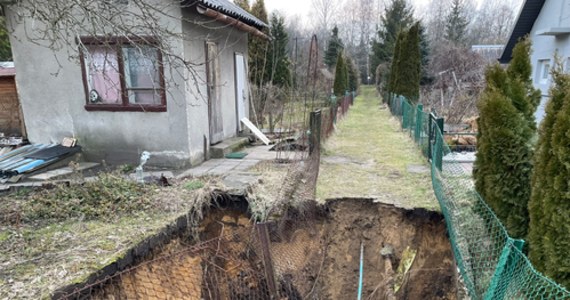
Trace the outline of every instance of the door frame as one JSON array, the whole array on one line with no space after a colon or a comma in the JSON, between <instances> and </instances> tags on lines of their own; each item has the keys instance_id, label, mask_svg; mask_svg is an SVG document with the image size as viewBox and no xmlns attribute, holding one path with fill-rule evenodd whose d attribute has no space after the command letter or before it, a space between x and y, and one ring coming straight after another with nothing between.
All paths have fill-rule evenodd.
<instances>
[{"instance_id":1,"label":"door frame","mask_svg":"<svg viewBox=\"0 0 570 300\"><path fill-rule=\"evenodd\" d=\"M246 90L249 85L248 80L247 62L246 57L243 53L239 52L234 52L234 75L235 87L236 109L236 118L237 122L236 127L236 131L238 134L245 129L241 126L239 111L240 100L244 100L243 107L243 111L244 117L247 117L247 99L246 95L250 96ZM244 83L243 92L243 99L239 99L238 70L238 56L241 56L244 65L243 68Z\"/></svg>"},{"instance_id":2,"label":"door frame","mask_svg":"<svg viewBox=\"0 0 570 300\"><path fill-rule=\"evenodd\" d=\"M205 40L205 53L206 81L208 101L208 118L209 144L212 145L222 142L224 133L223 130L223 121L222 100L217 86L218 82L211 83L212 79L211 77L219 77L215 70L212 72L211 68L210 45L214 45L216 48L216 57L214 58L214 68L219 68L219 52L218 45L215 41ZM213 111L213 100L218 101L219 109L219 114ZM217 129L214 123L217 119L221 124L218 132L213 132ZM212 95L212 90L216 90L215 95ZM215 114L218 118L211 118Z\"/></svg>"}]
</instances>

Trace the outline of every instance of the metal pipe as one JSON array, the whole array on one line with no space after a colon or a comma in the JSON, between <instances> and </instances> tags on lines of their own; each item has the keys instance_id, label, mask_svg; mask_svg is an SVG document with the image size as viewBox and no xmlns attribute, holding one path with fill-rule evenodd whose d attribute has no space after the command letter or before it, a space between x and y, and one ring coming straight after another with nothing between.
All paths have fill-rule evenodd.
<instances>
[{"instance_id":1,"label":"metal pipe","mask_svg":"<svg viewBox=\"0 0 570 300\"><path fill-rule=\"evenodd\" d=\"M362 299L363 281L363 271L364 249L363 242L361 242L360 253L360 258L359 277L358 291L358 295L357 299L360 300Z\"/></svg>"},{"instance_id":2,"label":"metal pipe","mask_svg":"<svg viewBox=\"0 0 570 300\"><path fill-rule=\"evenodd\" d=\"M246 24L241 21L212 9L205 7L201 5L197 5L197 12L201 14L209 17L221 22L237 28L243 31L264 39L271 40L271 38L260 30L252 26Z\"/></svg>"}]
</instances>

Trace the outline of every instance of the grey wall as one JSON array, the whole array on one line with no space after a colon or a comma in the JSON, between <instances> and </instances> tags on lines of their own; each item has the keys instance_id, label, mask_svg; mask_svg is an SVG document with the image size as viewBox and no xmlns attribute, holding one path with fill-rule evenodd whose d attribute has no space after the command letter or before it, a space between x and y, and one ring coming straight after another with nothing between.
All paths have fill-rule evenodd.
<instances>
[{"instance_id":1,"label":"grey wall","mask_svg":"<svg viewBox=\"0 0 570 300\"><path fill-rule=\"evenodd\" d=\"M184 33L188 35L185 41L185 55L190 61L200 65L196 68L197 81L201 83L198 90L195 85L196 79L191 77L187 80L188 123L188 129L192 159L194 163L204 158L204 137L209 137L208 112L208 103L206 85L205 55L206 41L213 41L217 43L219 51L219 62L221 71L219 91L222 99L224 138L235 137L237 133L236 91L235 72L235 53L241 53L247 56L247 34L232 27L219 23L215 23L196 13L194 9L189 8L183 11L184 18L199 21L207 22L207 26L216 28L216 30L209 30L204 27L197 26L189 22L183 22ZM246 114L249 114L249 107L246 107Z\"/></svg>"},{"instance_id":2,"label":"grey wall","mask_svg":"<svg viewBox=\"0 0 570 300\"><path fill-rule=\"evenodd\" d=\"M533 45L532 44L533 51L531 55L531 62L533 66L533 71L532 75L534 86L541 90L543 97L536 114L537 122L541 122L545 114L544 110L549 98L548 91L552 82L551 78L545 81L540 80L541 71L539 61L544 60L549 60L551 66L554 66L554 58L556 52L564 67L566 72L570 72L570 35L566 34L557 36L539 35L536 33L554 27L570 27L570 0L561 0L555 1L551 0L547 0L544 5L534 25L530 35Z\"/></svg>"},{"instance_id":3,"label":"grey wall","mask_svg":"<svg viewBox=\"0 0 570 300\"><path fill-rule=\"evenodd\" d=\"M222 50L220 59L224 116L224 137L236 136L235 84L233 56L235 52L247 53L247 35L230 27L212 31L180 20L180 15L200 17L187 9L183 12L177 8L170 12L175 18L163 18L163 22L171 29L187 33L190 39L172 41L171 46L175 54L195 63L193 67L194 73L171 64L165 59L165 76L167 88L167 112L122 112L86 111L84 107L86 103L81 70L78 59L68 58L78 50L71 46L57 51L25 41L26 32L33 31L32 22L18 22L16 9L7 9L7 19L13 30L11 41L18 74L17 82L29 139L34 143L56 143L69 136L77 138L87 158L93 160L104 160L110 163L136 163L142 151L150 151L152 155L148 163L157 166L180 167L190 164L196 164L204 160L204 136L208 136L208 119L207 98L199 96L198 88L202 95L206 95L204 71L205 38L216 40ZM210 22L209 26L219 28L221 24L214 24Z\"/></svg>"}]
</instances>

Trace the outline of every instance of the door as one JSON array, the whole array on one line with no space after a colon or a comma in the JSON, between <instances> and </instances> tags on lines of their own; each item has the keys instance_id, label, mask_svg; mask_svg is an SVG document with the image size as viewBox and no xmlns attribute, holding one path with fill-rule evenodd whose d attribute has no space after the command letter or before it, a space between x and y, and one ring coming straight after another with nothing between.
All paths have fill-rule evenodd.
<instances>
[{"instance_id":1,"label":"door","mask_svg":"<svg viewBox=\"0 0 570 300\"><path fill-rule=\"evenodd\" d=\"M206 57L208 96L209 126L210 144L216 144L222 141L223 137L223 127L222 110L220 90L220 72L218 48L216 43L207 41L206 44Z\"/></svg>"},{"instance_id":2,"label":"door","mask_svg":"<svg viewBox=\"0 0 570 300\"><path fill-rule=\"evenodd\" d=\"M246 94L247 83L246 62L244 56L239 53L235 53L235 62L236 98L236 102L237 124L237 131L240 132L242 131L242 125L240 121L242 118L246 117L247 93Z\"/></svg>"}]
</instances>

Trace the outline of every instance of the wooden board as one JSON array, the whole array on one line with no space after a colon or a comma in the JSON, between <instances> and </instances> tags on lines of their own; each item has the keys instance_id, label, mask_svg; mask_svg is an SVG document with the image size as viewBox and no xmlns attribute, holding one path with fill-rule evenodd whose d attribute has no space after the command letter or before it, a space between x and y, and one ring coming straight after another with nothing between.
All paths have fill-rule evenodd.
<instances>
[{"instance_id":1,"label":"wooden board","mask_svg":"<svg viewBox=\"0 0 570 300\"><path fill-rule=\"evenodd\" d=\"M240 120L240 121L256 135L256 137L260 139L264 144L268 145L270 144L270 140L251 122L248 118L245 117Z\"/></svg>"}]
</instances>

